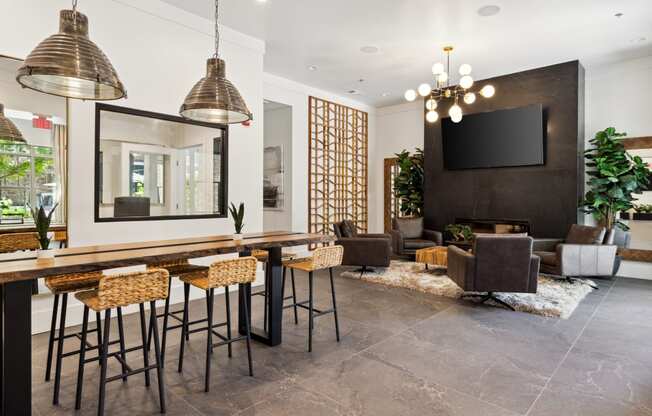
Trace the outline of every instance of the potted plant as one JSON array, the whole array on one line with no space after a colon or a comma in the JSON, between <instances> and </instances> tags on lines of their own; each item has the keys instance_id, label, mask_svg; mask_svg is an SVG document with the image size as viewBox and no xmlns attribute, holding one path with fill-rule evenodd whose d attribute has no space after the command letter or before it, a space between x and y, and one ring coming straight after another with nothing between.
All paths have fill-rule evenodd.
<instances>
[{"instance_id":1,"label":"potted plant","mask_svg":"<svg viewBox=\"0 0 652 416\"><path fill-rule=\"evenodd\" d=\"M597 133L590 141L592 148L585 151L589 190L580 204L580 208L586 213L593 214L597 221L602 224L610 231L619 228L624 231L630 229L627 225L617 219L617 213L633 209L634 194L641 193L647 186L649 182L650 171L640 156L633 156L627 152L620 139L627 134L617 132L615 128L611 127Z\"/></svg>"},{"instance_id":2,"label":"potted plant","mask_svg":"<svg viewBox=\"0 0 652 416\"><path fill-rule=\"evenodd\" d=\"M398 173L394 180L394 192L399 204L399 209L402 216L409 217L421 217L423 214L424 198L423 200L424 170L424 157L422 149L416 148L414 155L405 150L397 154Z\"/></svg>"},{"instance_id":3,"label":"potted plant","mask_svg":"<svg viewBox=\"0 0 652 416\"><path fill-rule=\"evenodd\" d=\"M652 221L652 204L640 204L635 206L635 212L633 215L633 219L636 220Z\"/></svg>"},{"instance_id":4,"label":"potted plant","mask_svg":"<svg viewBox=\"0 0 652 416\"><path fill-rule=\"evenodd\" d=\"M243 237L242 232L244 225L243 221L244 219L244 204L242 201L237 209L233 202L229 208L229 210L231 215L234 222L235 233L233 235L233 240L242 240Z\"/></svg>"},{"instance_id":5,"label":"potted plant","mask_svg":"<svg viewBox=\"0 0 652 416\"><path fill-rule=\"evenodd\" d=\"M39 259L50 259L54 258L54 252L49 247L52 235L49 231L52 217L58 205L56 203L53 208L46 214L44 207L40 206L38 209L30 207L36 230L41 248L38 252L37 257Z\"/></svg>"},{"instance_id":6,"label":"potted plant","mask_svg":"<svg viewBox=\"0 0 652 416\"><path fill-rule=\"evenodd\" d=\"M469 225L459 224L450 224L445 227L445 232L450 235L450 240L457 242L466 242L471 243L473 240L473 231Z\"/></svg>"}]
</instances>

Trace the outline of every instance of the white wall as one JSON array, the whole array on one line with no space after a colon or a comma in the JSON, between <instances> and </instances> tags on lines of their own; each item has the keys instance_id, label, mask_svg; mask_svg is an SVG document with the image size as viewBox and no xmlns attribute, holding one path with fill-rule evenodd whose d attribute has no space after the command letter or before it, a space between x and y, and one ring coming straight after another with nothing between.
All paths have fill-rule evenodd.
<instances>
[{"instance_id":1,"label":"white wall","mask_svg":"<svg viewBox=\"0 0 652 416\"><path fill-rule=\"evenodd\" d=\"M112 0L86 0L80 3L80 10L89 17L91 39L98 44L113 63L127 89L129 98L113 104L168 114L176 114L188 91L205 74L205 61L212 55L213 39L211 22L156 0L140 0L136 7L127 2ZM69 238L72 246L92 244L164 239L232 233L231 219L218 219L113 223L94 223L94 166L94 103L71 100L69 187ZM222 53L226 61L228 77L239 89L257 119L249 127L233 126L230 131L229 156L229 201L245 201L247 232L262 231L262 97L264 43L224 27ZM2 42L0 54L23 58L43 39L57 32L59 10L71 7L67 0L22 0L12 2L0 15L0 39L11 40ZM47 328L51 306L48 300L40 304L37 298L34 305L33 323L35 332ZM173 293L173 301L180 300L177 286ZM77 310L71 310L71 324L75 321Z\"/></svg>"},{"instance_id":2,"label":"white wall","mask_svg":"<svg viewBox=\"0 0 652 416\"><path fill-rule=\"evenodd\" d=\"M274 146L280 146L283 151L283 207L278 209L265 209L263 219L264 231L292 230L292 117L292 107L286 105L285 107L275 108L269 110L265 109L264 132L264 147Z\"/></svg>"},{"instance_id":3,"label":"white wall","mask_svg":"<svg viewBox=\"0 0 652 416\"><path fill-rule=\"evenodd\" d=\"M313 96L356 108L369 113L369 172L372 173L372 163L376 163L374 156L377 144L376 135L376 109L346 97L336 95L274 75L265 73L263 86L264 98L276 102L292 106L292 160L291 169L293 173L292 184L292 231L307 231L308 227L308 159L309 145L308 128L308 112L309 96ZM374 206L370 203L369 213L371 221ZM369 201L373 201L372 195L370 187ZM372 178L369 182L371 187Z\"/></svg>"}]
</instances>

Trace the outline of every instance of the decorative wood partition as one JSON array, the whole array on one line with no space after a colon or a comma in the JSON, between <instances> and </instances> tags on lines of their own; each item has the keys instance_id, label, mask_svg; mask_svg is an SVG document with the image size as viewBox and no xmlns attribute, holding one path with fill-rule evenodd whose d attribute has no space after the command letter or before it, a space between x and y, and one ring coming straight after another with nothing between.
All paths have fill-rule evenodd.
<instances>
[{"instance_id":1,"label":"decorative wood partition","mask_svg":"<svg viewBox=\"0 0 652 416\"><path fill-rule=\"evenodd\" d=\"M347 219L352 220L356 225L359 232L367 232L368 224L368 113L314 97L309 97L309 230L314 233L333 234L332 224Z\"/></svg>"},{"instance_id":2,"label":"decorative wood partition","mask_svg":"<svg viewBox=\"0 0 652 416\"><path fill-rule=\"evenodd\" d=\"M399 206L393 184L395 179L399 172L398 158L385 158L384 161L384 232L389 233L392 228L392 219L397 217L400 215L399 210Z\"/></svg>"}]
</instances>

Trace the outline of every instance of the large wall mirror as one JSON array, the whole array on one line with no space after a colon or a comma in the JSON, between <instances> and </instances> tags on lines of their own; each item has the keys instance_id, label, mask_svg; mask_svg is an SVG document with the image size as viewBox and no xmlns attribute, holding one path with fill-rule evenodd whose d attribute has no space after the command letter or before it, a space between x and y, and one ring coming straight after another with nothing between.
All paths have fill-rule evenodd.
<instances>
[{"instance_id":1,"label":"large wall mirror","mask_svg":"<svg viewBox=\"0 0 652 416\"><path fill-rule=\"evenodd\" d=\"M179 117L96 103L95 206L95 222L158 220L226 217L227 185L228 131L226 126L195 122Z\"/></svg>"},{"instance_id":2,"label":"large wall mirror","mask_svg":"<svg viewBox=\"0 0 652 416\"><path fill-rule=\"evenodd\" d=\"M0 104L4 104L4 114L18 129L24 138L23 142L0 140L0 233L30 231L35 227L29 207L42 207L48 212L57 206L53 214L52 229L63 232L55 237L58 243L65 243L67 155L67 103L65 98L52 96L21 88L15 79L17 70L24 62L20 59L0 55Z\"/></svg>"}]
</instances>

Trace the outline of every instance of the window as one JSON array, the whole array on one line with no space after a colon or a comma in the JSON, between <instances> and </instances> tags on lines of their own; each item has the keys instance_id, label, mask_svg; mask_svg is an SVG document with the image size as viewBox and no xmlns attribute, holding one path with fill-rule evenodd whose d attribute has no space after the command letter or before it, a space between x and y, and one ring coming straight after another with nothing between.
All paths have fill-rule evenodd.
<instances>
[{"instance_id":1,"label":"window","mask_svg":"<svg viewBox=\"0 0 652 416\"><path fill-rule=\"evenodd\" d=\"M150 203L156 205L161 205L165 204L165 170L167 160L166 155L135 152L130 152L129 156L130 182L129 186L130 192L130 196L150 198Z\"/></svg>"},{"instance_id":2,"label":"window","mask_svg":"<svg viewBox=\"0 0 652 416\"><path fill-rule=\"evenodd\" d=\"M32 146L25 144L4 141L0 141L0 206L2 213L0 220L0 224L23 224L32 222L29 206L35 207L42 206L47 210L51 210L58 201L59 179L56 174L54 155L54 148L44 146ZM53 223L62 222L59 213L55 211Z\"/></svg>"}]
</instances>

